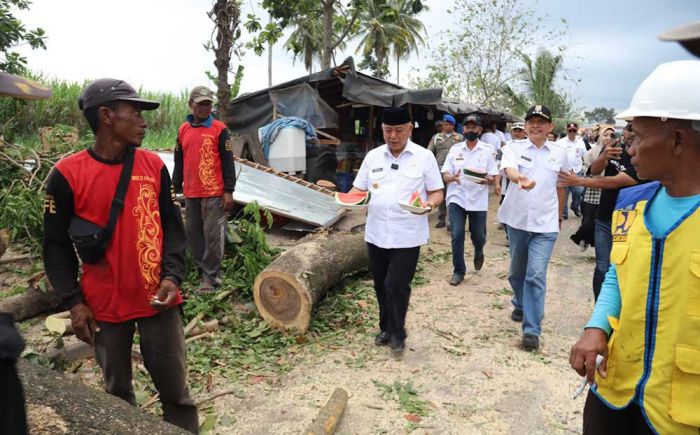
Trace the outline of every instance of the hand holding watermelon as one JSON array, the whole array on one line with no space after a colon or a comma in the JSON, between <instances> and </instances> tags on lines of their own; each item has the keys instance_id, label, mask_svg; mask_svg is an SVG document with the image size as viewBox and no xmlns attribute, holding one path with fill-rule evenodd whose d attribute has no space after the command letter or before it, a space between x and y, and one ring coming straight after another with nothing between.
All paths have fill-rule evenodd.
<instances>
[{"instance_id":1,"label":"hand holding watermelon","mask_svg":"<svg viewBox=\"0 0 700 435\"><path fill-rule=\"evenodd\" d=\"M369 204L371 197L371 193L368 191L357 191L355 190L347 193L337 192L335 194L335 202L341 206L346 209L358 209L365 208Z\"/></svg>"},{"instance_id":2,"label":"hand holding watermelon","mask_svg":"<svg viewBox=\"0 0 700 435\"><path fill-rule=\"evenodd\" d=\"M432 203L424 201L418 191L415 191L406 202L400 201L398 202L400 207L405 210L411 213L421 215L430 212L435 207Z\"/></svg>"}]
</instances>

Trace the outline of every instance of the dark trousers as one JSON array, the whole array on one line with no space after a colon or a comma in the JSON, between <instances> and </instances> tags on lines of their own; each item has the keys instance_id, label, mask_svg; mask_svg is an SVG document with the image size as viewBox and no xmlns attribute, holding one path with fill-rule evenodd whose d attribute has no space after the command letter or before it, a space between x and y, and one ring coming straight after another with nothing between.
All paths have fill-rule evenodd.
<instances>
[{"instance_id":1,"label":"dark trousers","mask_svg":"<svg viewBox=\"0 0 700 435\"><path fill-rule=\"evenodd\" d=\"M579 244L582 240L590 246L595 246L595 216L598 206L599 205L582 202L581 206L582 220L581 225L576 233L572 234L570 237L574 243Z\"/></svg>"},{"instance_id":2,"label":"dark trousers","mask_svg":"<svg viewBox=\"0 0 700 435\"><path fill-rule=\"evenodd\" d=\"M467 211L455 203L449 204L449 211L451 222L451 238L452 254L454 273L463 275L467 272L464 257L465 223L468 218L469 230L471 239L475 252L481 252L486 241L486 227L487 211Z\"/></svg>"},{"instance_id":3,"label":"dark trousers","mask_svg":"<svg viewBox=\"0 0 700 435\"><path fill-rule=\"evenodd\" d=\"M98 322L100 330L95 336L95 352L97 361L102 369L107 392L136 406L136 401L132 383L132 370L131 351L136 325L140 335L140 347L145 366L151 377L160 396L164 420L193 433L198 433L198 422L197 409L190 397L186 382L186 356L184 332L179 307L173 307L151 317L141 318L120 323Z\"/></svg>"},{"instance_id":4,"label":"dark trousers","mask_svg":"<svg viewBox=\"0 0 700 435\"><path fill-rule=\"evenodd\" d=\"M7 435L22 435L27 434L27 429L23 391L16 369L15 362L10 360L0 360L0 434Z\"/></svg>"},{"instance_id":5,"label":"dark trousers","mask_svg":"<svg viewBox=\"0 0 700 435\"><path fill-rule=\"evenodd\" d=\"M593 285L594 297L596 301L600 293L605 277L610 265L610 253L612 245L611 221L595 218L595 257L596 263L593 276Z\"/></svg>"},{"instance_id":6,"label":"dark trousers","mask_svg":"<svg viewBox=\"0 0 700 435\"><path fill-rule=\"evenodd\" d=\"M438 209L438 221L443 221L443 222L447 219L447 223L452 222L449 220L447 208L446 201L443 201L439 204ZM443 195L447 194L446 193L446 189L442 189L443 191Z\"/></svg>"},{"instance_id":7,"label":"dark trousers","mask_svg":"<svg viewBox=\"0 0 700 435\"><path fill-rule=\"evenodd\" d=\"M410 284L415 272L421 247L394 249L386 249L380 248L367 242L370 265L379 308L380 328L381 332L388 332L394 338L401 340L406 339L405 320L410 298L411 290Z\"/></svg>"},{"instance_id":8,"label":"dark trousers","mask_svg":"<svg viewBox=\"0 0 700 435\"><path fill-rule=\"evenodd\" d=\"M187 240L194 260L202 274L204 279L212 283L218 283L224 251L224 244L226 217L222 207L222 197L211 197L207 198L186 198L185 217L186 215L185 225Z\"/></svg>"},{"instance_id":9,"label":"dark trousers","mask_svg":"<svg viewBox=\"0 0 700 435\"><path fill-rule=\"evenodd\" d=\"M654 434L645 419L638 405L634 404L630 404L627 408L620 410L614 410L605 405L595 394L589 392L585 404L583 416L583 435L639 435Z\"/></svg>"}]
</instances>

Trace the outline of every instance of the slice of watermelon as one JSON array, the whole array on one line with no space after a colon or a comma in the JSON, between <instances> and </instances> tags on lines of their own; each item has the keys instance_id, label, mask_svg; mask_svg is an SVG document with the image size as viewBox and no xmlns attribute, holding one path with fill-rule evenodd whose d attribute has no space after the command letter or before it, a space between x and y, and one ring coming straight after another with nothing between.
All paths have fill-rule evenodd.
<instances>
[{"instance_id":1,"label":"slice of watermelon","mask_svg":"<svg viewBox=\"0 0 700 435\"><path fill-rule=\"evenodd\" d=\"M415 207L426 208L425 202L423 200L418 191L415 191L411 196L408 202L408 204Z\"/></svg>"},{"instance_id":2,"label":"slice of watermelon","mask_svg":"<svg viewBox=\"0 0 700 435\"><path fill-rule=\"evenodd\" d=\"M369 191L365 192L357 192L347 193L335 192L335 198L336 202L343 205L363 205L368 204L370 199L371 195Z\"/></svg>"}]
</instances>

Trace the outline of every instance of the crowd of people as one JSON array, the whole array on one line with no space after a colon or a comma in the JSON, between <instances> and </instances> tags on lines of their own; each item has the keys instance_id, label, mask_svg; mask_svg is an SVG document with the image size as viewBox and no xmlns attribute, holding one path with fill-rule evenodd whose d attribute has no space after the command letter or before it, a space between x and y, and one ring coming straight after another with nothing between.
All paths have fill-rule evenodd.
<instances>
[{"instance_id":1,"label":"crowd of people","mask_svg":"<svg viewBox=\"0 0 700 435\"><path fill-rule=\"evenodd\" d=\"M473 269L483 268L490 184L501 200L497 218L507 233L510 255L509 282L513 290L511 320L522 323L522 350L539 350L550 256L568 209L582 218L580 229L570 238L583 249L594 245L596 259L592 287L597 304L580 340L570 349L570 366L591 383L583 414L585 434L650 433L697 434L700 427L700 176L700 60L661 64L638 88L628 108L617 117L629 121L619 138L613 125L600 125L583 132L575 122L568 122L565 135L556 140L551 109L539 104L530 107L521 123L512 124L509 135L474 113L464 116L461 132L455 132L456 118L448 114L442 118L441 131L424 147L411 141L413 123L407 108L385 108L381 117L384 144L368 152L353 184L353 191L371 191L364 232L379 309L379 330L374 342L400 356L407 345L406 316L421 246L429 242L428 213L404 211L396 201L418 191L428 211L440 207L437 226L450 229L453 264L452 285L461 285L466 273L464 246L467 224L474 252ZM225 215L233 204L235 172L225 125L211 116L213 92L205 87L194 87L189 100L192 113L178 130L173 180L158 155L139 149L147 127L141 112L158 108L159 103L141 98L130 85L121 80L103 79L90 83L83 91L78 104L95 136L94 146L60 160L48 178L44 215L44 259L47 276L69 310L75 336L93 346L107 392L135 405L130 352L137 327L144 363L158 391L165 420L195 434L199 430L197 410L188 390L180 286L185 278L185 251L188 242L199 273L199 291L208 292L220 287ZM4 387L3 404L13 415L0 419L2 433L26 433L26 423L14 363L24 345L9 316L0 313L0 368ZM186 225L174 198L174 191L183 191L186 199ZM691 47L698 48L700 29L691 30Z\"/></svg>"}]
</instances>

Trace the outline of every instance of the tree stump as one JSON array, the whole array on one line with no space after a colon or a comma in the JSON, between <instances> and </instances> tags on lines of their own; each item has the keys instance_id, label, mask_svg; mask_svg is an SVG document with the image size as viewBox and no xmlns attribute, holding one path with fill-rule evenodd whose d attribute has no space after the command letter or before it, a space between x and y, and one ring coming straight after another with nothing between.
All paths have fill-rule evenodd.
<instances>
[{"instance_id":1,"label":"tree stump","mask_svg":"<svg viewBox=\"0 0 700 435\"><path fill-rule=\"evenodd\" d=\"M263 318L272 326L279 329L294 329L304 333L308 328L314 304L324 295L327 290L339 282L344 275L350 274L367 268L369 263L367 249L363 234L336 233L313 237L310 241L300 243L282 254L269 265L258 275L254 284L254 298L257 309Z\"/></svg>"}]
</instances>

